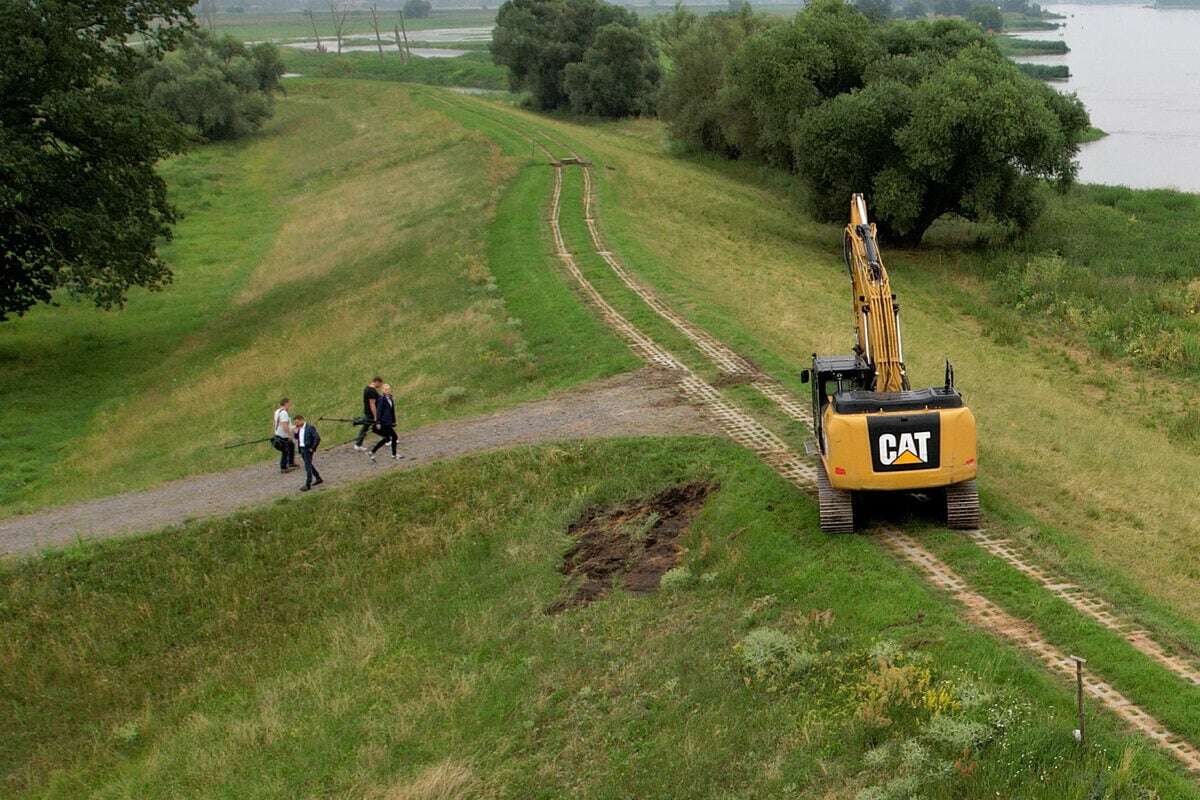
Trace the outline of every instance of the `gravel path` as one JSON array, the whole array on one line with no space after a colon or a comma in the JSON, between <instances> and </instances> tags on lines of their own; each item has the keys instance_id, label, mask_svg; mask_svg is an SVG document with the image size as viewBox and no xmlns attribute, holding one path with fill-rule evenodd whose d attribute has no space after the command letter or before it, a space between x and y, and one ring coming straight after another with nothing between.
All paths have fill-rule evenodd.
<instances>
[{"instance_id":1,"label":"gravel path","mask_svg":"<svg viewBox=\"0 0 1200 800\"><path fill-rule=\"evenodd\" d=\"M374 477L390 469L406 469L453 457L514 446L558 440L644 435L711 434L711 429L697 408L684 402L673 388L673 382L654 370L644 369L594 383L567 394L482 417L433 424L400 435L400 452L407 458L395 463L381 450L377 464L345 445L321 451L317 463L326 481L317 491ZM106 538L153 529L198 518L222 515L296 493L304 478L301 471L281 476L273 458L260 464L172 481L156 488L94 500L0 521L0 556L30 553L82 539ZM326 422L322 427L326 441L350 437L354 430L345 424Z\"/></svg>"}]
</instances>

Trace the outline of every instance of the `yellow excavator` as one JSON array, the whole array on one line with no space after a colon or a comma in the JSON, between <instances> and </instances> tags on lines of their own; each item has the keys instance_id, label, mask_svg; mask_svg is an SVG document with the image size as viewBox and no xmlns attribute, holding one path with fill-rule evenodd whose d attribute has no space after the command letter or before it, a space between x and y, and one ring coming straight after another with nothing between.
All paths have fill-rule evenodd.
<instances>
[{"instance_id":1,"label":"yellow excavator","mask_svg":"<svg viewBox=\"0 0 1200 800\"><path fill-rule=\"evenodd\" d=\"M857 341L851 354L842 356L813 356L812 369L802 371L801 380L812 384L815 448L821 460L818 478L821 529L830 533L851 532L855 527L856 499L862 501L868 493L897 492L923 493L944 504L945 519L950 528L975 529L979 521L975 419L954 384L954 368L947 360L944 386L913 390L908 383L901 337L900 312L876 243L876 226L868 220L865 200L860 193L851 197L850 222L844 230L844 258L852 284Z\"/></svg>"}]
</instances>

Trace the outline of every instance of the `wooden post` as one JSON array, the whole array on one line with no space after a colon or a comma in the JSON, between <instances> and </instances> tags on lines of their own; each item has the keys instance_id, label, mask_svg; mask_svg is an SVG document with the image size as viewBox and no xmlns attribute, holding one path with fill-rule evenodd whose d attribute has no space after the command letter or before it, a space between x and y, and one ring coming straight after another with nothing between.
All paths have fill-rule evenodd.
<instances>
[{"instance_id":1,"label":"wooden post","mask_svg":"<svg viewBox=\"0 0 1200 800\"><path fill-rule=\"evenodd\" d=\"M392 25L392 30L394 30L396 35L396 49L399 54L400 52L400 60L404 62L404 64L408 64L408 59L406 55L404 55L404 46L400 42L400 25Z\"/></svg>"},{"instance_id":2,"label":"wooden post","mask_svg":"<svg viewBox=\"0 0 1200 800\"><path fill-rule=\"evenodd\" d=\"M411 51L407 37L403 11L399 11L399 16L400 26L404 41L404 47L406 55L406 60L411 60Z\"/></svg>"},{"instance_id":3,"label":"wooden post","mask_svg":"<svg viewBox=\"0 0 1200 800\"><path fill-rule=\"evenodd\" d=\"M1086 659L1073 655L1069 657L1075 662L1076 669L1078 728L1076 731L1076 737L1078 742L1082 747L1085 743L1085 718L1083 684L1082 675L1083 665L1086 664Z\"/></svg>"},{"instance_id":4,"label":"wooden post","mask_svg":"<svg viewBox=\"0 0 1200 800\"><path fill-rule=\"evenodd\" d=\"M377 3L372 3L369 8L372 18L377 44L378 50L381 60L385 57L384 56L377 12Z\"/></svg>"},{"instance_id":5,"label":"wooden post","mask_svg":"<svg viewBox=\"0 0 1200 800\"><path fill-rule=\"evenodd\" d=\"M312 25L316 42L316 52L321 53L325 51L321 43L321 39L315 20L315 16L311 8L305 10L305 12L309 19Z\"/></svg>"}]
</instances>

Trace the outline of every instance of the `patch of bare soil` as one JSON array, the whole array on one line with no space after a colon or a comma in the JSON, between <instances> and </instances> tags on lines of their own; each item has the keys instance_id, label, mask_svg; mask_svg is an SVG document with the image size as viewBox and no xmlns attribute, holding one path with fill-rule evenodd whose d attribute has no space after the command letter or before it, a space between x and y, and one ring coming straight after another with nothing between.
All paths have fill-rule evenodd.
<instances>
[{"instance_id":1,"label":"patch of bare soil","mask_svg":"<svg viewBox=\"0 0 1200 800\"><path fill-rule=\"evenodd\" d=\"M591 509L569 527L568 532L577 540L563 557L561 572L571 578L564 596L548 607L545 613L554 614L603 598L617 585L633 595L650 594L658 589L662 575L678 563L684 551L678 542L702 507L708 495L717 488L714 484L698 482L670 488L643 502L614 509Z\"/></svg>"}]
</instances>

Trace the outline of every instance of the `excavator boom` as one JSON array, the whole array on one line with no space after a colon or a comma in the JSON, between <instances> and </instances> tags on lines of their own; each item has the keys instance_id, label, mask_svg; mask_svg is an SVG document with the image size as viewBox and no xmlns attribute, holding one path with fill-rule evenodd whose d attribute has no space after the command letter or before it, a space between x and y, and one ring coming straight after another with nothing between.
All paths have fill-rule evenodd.
<instances>
[{"instance_id":1,"label":"excavator boom","mask_svg":"<svg viewBox=\"0 0 1200 800\"><path fill-rule=\"evenodd\" d=\"M908 389L909 385L903 360L903 349L900 331L899 310L876 241L876 226L868 221L865 200L861 194L853 194L851 201L850 222L845 229L844 252L846 264L852 283L857 336L856 352L867 362L874 374L874 384L871 389L878 392L894 392Z\"/></svg>"}]
</instances>

